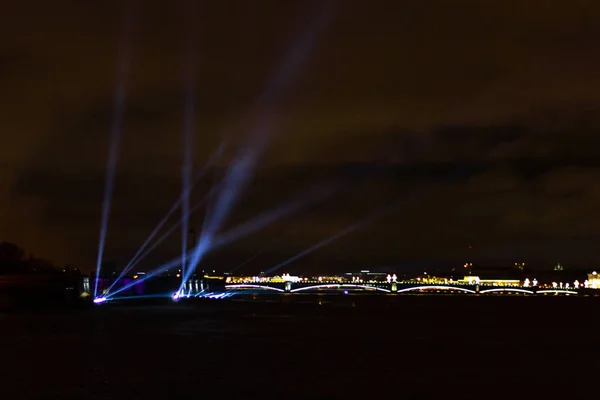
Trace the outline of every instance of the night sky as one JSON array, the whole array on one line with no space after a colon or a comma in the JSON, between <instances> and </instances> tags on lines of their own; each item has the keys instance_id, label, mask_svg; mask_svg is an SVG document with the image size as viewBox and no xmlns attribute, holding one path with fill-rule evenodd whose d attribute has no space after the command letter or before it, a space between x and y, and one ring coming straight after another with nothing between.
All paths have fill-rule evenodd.
<instances>
[{"instance_id":1,"label":"night sky","mask_svg":"<svg viewBox=\"0 0 600 400\"><path fill-rule=\"evenodd\" d=\"M185 81L183 70L195 59L196 96L194 163L199 170L227 133L231 144L198 186L192 202L198 201L219 179L258 122L271 120L274 131L250 184L227 222L225 230L329 181L343 184L341 189L326 200L210 255L205 264L227 271L266 246L265 253L246 266L248 272L264 270L386 206L402 202L399 209L293 264L293 268L324 270L395 265L474 262L507 266L518 260L549 268L558 261L567 266L595 267L600 236L600 136L600 51L600 4L594 1L492 0L331 1L330 16L277 100L256 109L253 105L286 54L322 12L321 1L205 1L201 2L127 1L6 1L0 9L0 202L0 239L18 243L37 256L93 270L97 250L106 163L119 65L130 56L130 73L125 81L126 105L105 258L122 264L130 258L180 194ZM147 268L177 255L180 239L179 230L148 258ZM200 231L204 211L194 213L191 224Z\"/></svg>"}]
</instances>

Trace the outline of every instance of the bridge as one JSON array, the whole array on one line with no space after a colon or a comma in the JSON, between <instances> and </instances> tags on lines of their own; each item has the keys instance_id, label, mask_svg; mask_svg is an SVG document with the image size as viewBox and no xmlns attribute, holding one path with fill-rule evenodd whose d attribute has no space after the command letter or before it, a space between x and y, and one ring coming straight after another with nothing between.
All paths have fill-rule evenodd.
<instances>
[{"instance_id":1,"label":"bridge","mask_svg":"<svg viewBox=\"0 0 600 400\"><path fill-rule=\"evenodd\" d=\"M557 294L568 295L579 295L579 289L566 289L535 287L496 286L478 285L434 284L408 282L386 283L388 282L365 283L319 282L262 282L254 283L225 284L225 289L232 291L248 291L270 293L308 293L341 292L347 293L354 292L366 292L388 294L431 293L450 293L480 295L505 293L510 294L539 295Z\"/></svg>"}]
</instances>

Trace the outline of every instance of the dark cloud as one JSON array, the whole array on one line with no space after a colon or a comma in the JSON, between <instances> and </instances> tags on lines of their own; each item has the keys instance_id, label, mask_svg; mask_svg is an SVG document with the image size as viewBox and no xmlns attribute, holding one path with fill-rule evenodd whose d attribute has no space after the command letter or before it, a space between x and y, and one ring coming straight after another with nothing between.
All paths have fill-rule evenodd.
<instances>
[{"instance_id":1,"label":"dark cloud","mask_svg":"<svg viewBox=\"0 0 600 400\"><path fill-rule=\"evenodd\" d=\"M600 8L594 2L576 1L562 4L540 1L335 1L334 15L282 97L255 114L252 107L289 49L319 12L321 2L242 1L174 3L144 1L133 7L131 37L122 37L122 2L49 2L30 7L21 2L8 2L0 28L0 84L0 130L6 139L0 147L0 209L0 230L6 237L59 262L74 262L89 268L96 250L106 160L120 47L131 39L131 73L126 83L127 101L106 256L121 261L131 256L180 192L184 60L197 59L195 153L196 169L203 165L225 135L233 140L225 155L212 166L193 197L197 200L222 176L240 141L262 119L272 120L276 134L261 159L254 179L226 226L230 227L306 191L320 182L343 182L346 188L319 204L215 253L206 262L233 265L285 231L285 238L262 256L266 265L303 249L414 191L428 189L396 212L336 242L296 266L416 264L424 260L457 262L471 256L485 262L504 263L518 256L547 263L557 259L585 264L593 260L598 221L596 184L600 167L595 151L600 143L598 52ZM179 247L176 235L156 252L155 261L169 258ZM201 226L202 209L191 224ZM466 253L467 243L474 243L473 255ZM190 18L197 26L191 30L185 25ZM183 42L185 32L197 32Z\"/></svg>"}]
</instances>

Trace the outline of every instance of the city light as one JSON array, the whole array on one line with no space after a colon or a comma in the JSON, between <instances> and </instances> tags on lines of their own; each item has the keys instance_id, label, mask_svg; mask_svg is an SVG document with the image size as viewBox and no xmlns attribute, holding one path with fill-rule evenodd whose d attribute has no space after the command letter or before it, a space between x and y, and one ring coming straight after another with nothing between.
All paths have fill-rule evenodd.
<instances>
[{"instance_id":1,"label":"city light","mask_svg":"<svg viewBox=\"0 0 600 400\"><path fill-rule=\"evenodd\" d=\"M240 293L247 292L258 293L265 292L288 293L317 293L325 290L345 295L349 294L354 291L361 292L396 294L407 294L413 292L438 294L443 293L466 293L474 295L496 294L517 295L523 294L532 295L544 295L548 294L559 295L577 295L580 285L579 281L569 282L553 282L552 289L545 289L551 285L540 285L536 278L529 282L529 277L522 281L502 279L492 280L480 280L476 290L468 287L469 283L474 284L474 277L468 276L471 282L466 279L452 282L447 278L442 278L429 275L425 278L417 277L398 282L396 274L374 273L368 273L361 271L359 277L352 273L328 276L323 275L310 277L295 276L285 273L279 276L268 276L263 273L259 276L231 276L223 277L219 276L203 277L222 281L219 291L208 291L207 287L197 282L188 282L179 290L171 295L173 302L188 298L225 299ZM109 300L136 298L149 298L153 295L143 294L138 296L114 297L124 289L121 288L113 293L95 299L94 303L99 304ZM138 278L136 282L147 278L156 273L151 273ZM133 281L123 287L132 286Z\"/></svg>"},{"instance_id":2,"label":"city light","mask_svg":"<svg viewBox=\"0 0 600 400\"><path fill-rule=\"evenodd\" d=\"M361 269L360 273L347 273L336 276L315 276L311 277L295 276L287 273L277 276L270 276L263 272L256 276L223 276L203 277L213 279L222 280L225 289L232 291L232 295L238 290L251 289L259 291L273 291L283 293L294 293L325 289L339 289L340 294L344 292L343 288L352 288L390 293L431 292L461 292L473 294L501 293L512 294L562 294L567 295L576 294L581 285L578 280L571 282L554 282L540 285L537 279L531 280L527 278L522 281L515 279L492 279L480 280L478 276L466 276L462 279L454 280L450 278L438 277L428 274L425 278L419 277L410 278L399 282L396 274L373 272ZM137 277L136 282L129 282L110 295L105 293L96 303L114 299L116 294L169 268L175 267L182 261L179 257L177 260L164 265L156 270ZM183 297L196 297L207 289L199 280L187 282L182 288L173 295L175 301ZM591 280L586 280L582 286L593 288ZM469 289L467 285L479 285L475 290ZM227 295L218 298L231 297ZM588 274L593 278L594 274ZM540 290L551 288L551 290Z\"/></svg>"},{"instance_id":3,"label":"city light","mask_svg":"<svg viewBox=\"0 0 600 400\"><path fill-rule=\"evenodd\" d=\"M321 285L315 285L304 287L299 288L291 290L290 292L293 293L318 289L328 289L348 288L363 289L371 291L379 291L387 293L391 292L390 290L373 286L364 285L348 284L323 284Z\"/></svg>"},{"instance_id":4,"label":"city light","mask_svg":"<svg viewBox=\"0 0 600 400\"><path fill-rule=\"evenodd\" d=\"M473 290L460 287L454 287L434 285L428 286L430 285L423 285L425 286L421 286L411 287L407 288L398 290L397 293L409 292L413 291L432 290L455 290L473 294L477 293Z\"/></svg>"},{"instance_id":5,"label":"city light","mask_svg":"<svg viewBox=\"0 0 600 400\"><path fill-rule=\"evenodd\" d=\"M479 293L481 294L499 292L514 292L519 293L534 294L535 292L528 290L516 288L492 288L494 289L489 289L481 290Z\"/></svg>"},{"instance_id":6,"label":"city light","mask_svg":"<svg viewBox=\"0 0 600 400\"><path fill-rule=\"evenodd\" d=\"M271 290L280 292L284 292L284 290L282 289L271 287L258 285L244 284L240 284L234 285L236 284L232 285L226 285L225 288L228 289L260 289Z\"/></svg>"}]
</instances>

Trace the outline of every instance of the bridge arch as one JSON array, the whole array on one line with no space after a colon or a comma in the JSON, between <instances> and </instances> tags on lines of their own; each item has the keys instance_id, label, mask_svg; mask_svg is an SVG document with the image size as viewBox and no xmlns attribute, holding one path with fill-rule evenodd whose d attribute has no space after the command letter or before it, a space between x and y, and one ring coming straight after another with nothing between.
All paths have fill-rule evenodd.
<instances>
[{"instance_id":1,"label":"bridge arch","mask_svg":"<svg viewBox=\"0 0 600 400\"><path fill-rule=\"evenodd\" d=\"M492 293L497 292L516 292L530 294L534 294L535 292L529 290L517 288L494 288L490 289L480 290L480 294Z\"/></svg>"},{"instance_id":2,"label":"bridge arch","mask_svg":"<svg viewBox=\"0 0 600 400\"><path fill-rule=\"evenodd\" d=\"M240 284L234 284L232 285L226 285L225 288L228 289L251 289L270 290L280 292L284 292L284 290L279 288L272 287L264 285Z\"/></svg>"},{"instance_id":3,"label":"bridge arch","mask_svg":"<svg viewBox=\"0 0 600 400\"><path fill-rule=\"evenodd\" d=\"M390 290L378 287L365 285L347 284L323 284L319 285L315 285L306 287L297 288L290 291L290 293L295 293L308 290L326 288L336 288L340 289L347 288L356 288L370 290L375 291L379 291L387 293L391 293Z\"/></svg>"},{"instance_id":4,"label":"bridge arch","mask_svg":"<svg viewBox=\"0 0 600 400\"><path fill-rule=\"evenodd\" d=\"M559 294L578 294L578 292L569 290L561 289L550 289L548 290L541 290L537 291L537 293L542 294L550 293Z\"/></svg>"},{"instance_id":5,"label":"bridge arch","mask_svg":"<svg viewBox=\"0 0 600 400\"><path fill-rule=\"evenodd\" d=\"M454 286L432 285L422 285L400 289L396 292L399 293L417 291L426 289L443 290L454 290L472 294L476 294L477 291L461 287Z\"/></svg>"}]
</instances>

